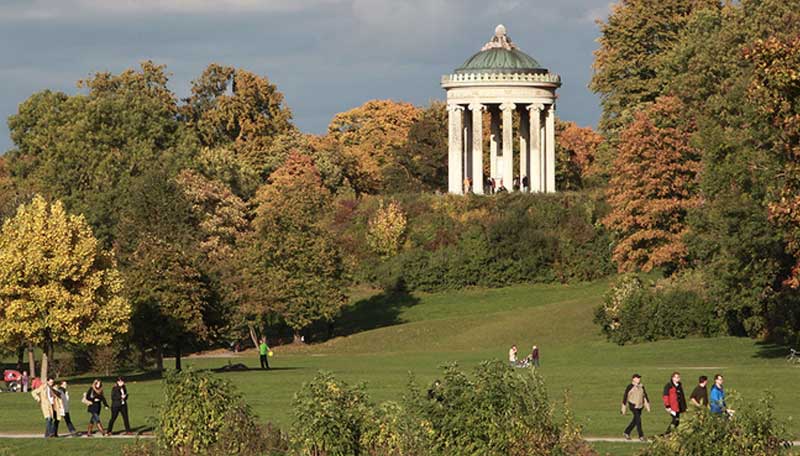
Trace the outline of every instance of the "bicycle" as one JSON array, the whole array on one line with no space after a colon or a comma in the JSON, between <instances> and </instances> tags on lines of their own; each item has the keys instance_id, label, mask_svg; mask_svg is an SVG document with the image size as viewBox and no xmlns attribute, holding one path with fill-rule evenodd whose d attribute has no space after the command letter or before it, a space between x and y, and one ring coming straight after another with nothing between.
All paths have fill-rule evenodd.
<instances>
[{"instance_id":1,"label":"bicycle","mask_svg":"<svg viewBox=\"0 0 800 456\"><path fill-rule=\"evenodd\" d=\"M800 351L794 349L790 349L790 354L786 357L786 361L792 364L800 364Z\"/></svg>"}]
</instances>

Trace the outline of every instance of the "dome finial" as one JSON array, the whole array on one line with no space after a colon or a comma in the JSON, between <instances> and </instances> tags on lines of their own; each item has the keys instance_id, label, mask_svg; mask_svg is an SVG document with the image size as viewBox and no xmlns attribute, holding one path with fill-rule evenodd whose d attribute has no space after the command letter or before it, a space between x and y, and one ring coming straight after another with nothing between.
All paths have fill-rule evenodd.
<instances>
[{"instance_id":1,"label":"dome finial","mask_svg":"<svg viewBox=\"0 0 800 456\"><path fill-rule=\"evenodd\" d=\"M500 48L508 50L518 49L508 36L506 28L503 24L498 24L495 29L495 33L491 40L482 47L482 51L490 49L495 49Z\"/></svg>"}]
</instances>

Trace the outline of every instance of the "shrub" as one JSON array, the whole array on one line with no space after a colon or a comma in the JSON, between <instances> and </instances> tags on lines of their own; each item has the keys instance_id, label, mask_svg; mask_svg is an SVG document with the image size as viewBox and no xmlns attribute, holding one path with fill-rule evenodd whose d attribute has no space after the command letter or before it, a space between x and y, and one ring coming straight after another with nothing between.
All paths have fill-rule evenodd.
<instances>
[{"instance_id":1,"label":"shrub","mask_svg":"<svg viewBox=\"0 0 800 456\"><path fill-rule=\"evenodd\" d=\"M452 365L446 367L443 378L434 382L425 395L416 394L413 409L419 420L429 428L431 453L445 455L477 454L488 455L551 455L572 454L593 454L592 450L580 439L580 431L569 422L560 422L555 418L554 409L548 398L543 378L533 370L516 370L500 360L481 363L471 377Z\"/></svg>"},{"instance_id":2,"label":"shrub","mask_svg":"<svg viewBox=\"0 0 800 456\"><path fill-rule=\"evenodd\" d=\"M407 456L428 455L430 428L426 425L415 420L405 407L396 402L388 401L380 404L370 412L365 428L361 436L361 446L364 453L373 456Z\"/></svg>"},{"instance_id":3,"label":"shrub","mask_svg":"<svg viewBox=\"0 0 800 456\"><path fill-rule=\"evenodd\" d=\"M619 344L653 341L666 338L682 338L693 335L707 336L716 335L721 331L722 325L715 313L712 301L689 280L681 277L666 280L646 288L636 275L624 275L616 282L605 296L603 304L595 310L594 322L599 325L608 339Z\"/></svg>"},{"instance_id":4,"label":"shrub","mask_svg":"<svg viewBox=\"0 0 800 456\"><path fill-rule=\"evenodd\" d=\"M407 220L405 215L397 202L392 201L385 207L382 201L380 206L374 217L370 219L368 224L367 239L368 244L374 253L383 258L394 256L399 251L402 238L406 230Z\"/></svg>"},{"instance_id":5,"label":"shrub","mask_svg":"<svg viewBox=\"0 0 800 456\"><path fill-rule=\"evenodd\" d=\"M158 408L158 415L155 430L158 447L169 454L192 455L222 455L237 454L241 456L260 455L269 450L264 429L257 424L256 419L238 392L228 381L222 380L207 373L190 370L169 373L164 382L164 400Z\"/></svg>"},{"instance_id":6,"label":"shrub","mask_svg":"<svg viewBox=\"0 0 800 456\"><path fill-rule=\"evenodd\" d=\"M554 195L511 194L492 197L434 195L417 193L394 195L395 202L385 207L379 197L364 196L359 202L340 201L327 225L350 253L355 278L389 290L401 285L410 291L438 291L469 286L496 287L525 282L582 281L604 277L614 272L611 256L612 243L603 225L598 222L604 209L591 195L580 193L562 193ZM392 204L402 207L405 220L404 231L399 231L401 224L387 222ZM393 232L385 227L397 227Z\"/></svg>"},{"instance_id":7,"label":"shrub","mask_svg":"<svg viewBox=\"0 0 800 456\"><path fill-rule=\"evenodd\" d=\"M727 419L704 410L686 415L677 431L656 440L639 453L642 456L736 456L742 455L755 456L774 456L790 453L782 436L785 435L782 425L775 419L772 406L775 397L767 395L755 404L744 404L736 408L737 412L732 419Z\"/></svg>"},{"instance_id":8,"label":"shrub","mask_svg":"<svg viewBox=\"0 0 800 456\"><path fill-rule=\"evenodd\" d=\"M331 373L320 372L309 382L305 383L295 396L294 403L295 417L291 435L292 446L298 454L312 456L347 456L359 453L362 431L370 407L364 385L351 386L335 378Z\"/></svg>"}]
</instances>

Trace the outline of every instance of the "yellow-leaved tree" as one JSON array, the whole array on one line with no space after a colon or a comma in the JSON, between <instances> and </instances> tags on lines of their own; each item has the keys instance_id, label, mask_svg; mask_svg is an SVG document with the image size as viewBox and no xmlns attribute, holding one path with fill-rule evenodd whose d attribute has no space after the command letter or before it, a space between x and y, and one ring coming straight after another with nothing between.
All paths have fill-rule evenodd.
<instances>
[{"instance_id":1,"label":"yellow-leaved tree","mask_svg":"<svg viewBox=\"0 0 800 456\"><path fill-rule=\"evenodd\" d=\"M112 256L102 249L83 216L69 215L58 200L51 205L37 194L30 203L21 205L13 218L6 220L0 233L0 344L19 344L26 342L42 348L41 378L47 379L48 358L52 358L53 349L58 343L93 345L104 345L110 343L114 335L126 332L130 315L130 307L126 299L122 297L123 281Z\"/></svg>"}]
</instances>

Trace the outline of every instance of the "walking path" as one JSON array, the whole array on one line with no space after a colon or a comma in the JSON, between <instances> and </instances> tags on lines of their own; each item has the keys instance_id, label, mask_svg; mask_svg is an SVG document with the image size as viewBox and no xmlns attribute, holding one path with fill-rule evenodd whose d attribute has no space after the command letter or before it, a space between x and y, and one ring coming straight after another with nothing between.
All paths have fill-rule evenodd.
<instances>
[{"instance_id":1,"label":"walking path","mask_svg":"<svg viewBox=\"0 0 800 456\"><path fill-rule=\"evenodd\" d=\"M584 437L584 440L591 443L599 442L616 443L632 443L641 444L647 442L641 442L635 437L629 440L623 438L605 437ZM800 447L800 440L791 442L793 447Z\"/></svg>"},{"instance_id":2,"label":"walking path","mask_svg":"<svg viewBox=\"0 0 800 456\"><path fill-rule=\"evenodd\" d=\"M627 440L623 438L605 437L585 437L584 440L591 443L601 442L616 443L624 443L639 444L646 443L635 439ZM114 439L134 439L138 438L149 439L154 438L154 434L146 433L148 434L132 435L126 435L122 434L110 436L103 436L95 434L92 438L99 439L113 438ZM43 438L42 434L5 433L0 433L0 439L41 439ZM791 442L793 447L800 447L800 441ZM84 438L83 435L72 438ZM58 438L70 438L67 436L62 436Z\"/></svg>"},{"instance_id":3,"label":"walking path","mask_svg":"<svg viewBox=\"0 0 800 456\"><path fill-rule=\"evenodd\" d=\"M142 434L138 435L136 434L128 435L120 434L116 435L104 436L95 433L91 438L98 439L105 439L109 438L118 439L127 439L146 438L144 439L154 438L154 434ZM0 433L0 439L44 439L43 435L40 433L36 434L16 433ZM76 439L81 438L86 438L83 434L74 436L66 435L62 435L57 438L61 439L74 438Z\"/></svg>"}]
</instances>

